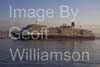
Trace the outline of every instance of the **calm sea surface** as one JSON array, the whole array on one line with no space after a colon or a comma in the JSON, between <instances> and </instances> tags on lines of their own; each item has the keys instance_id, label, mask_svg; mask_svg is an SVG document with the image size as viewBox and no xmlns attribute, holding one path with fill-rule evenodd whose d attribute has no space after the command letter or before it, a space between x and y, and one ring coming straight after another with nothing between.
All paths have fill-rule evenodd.
<instances>
[{"instance_id":1,"label":"calm sea surface","mask_svg":"<svg viewBox=\"0 0 100 67\"><path fill-rule=\"evenodd\" d=\"M46 40L48 41L37 40L33 41L35 40L24 41L18 40L16 41L8 39L1 39L0 42L0 67L100 67L100 40ZM17 48L33 48L31 49L36 48L34 49L39 48L41 52L42 51L60 51L64 52L65 51L69 51L71 52L76 51L80 52L80 53L85 51L89 52L90 56L90 60L88 61L83 61L85 62L79 61L78 62L72 61L68 61L68 62L61 60L63 61L45 61L47 62L41 61L23 61L15 60L17 61L12 61L10 52L9 50L11 47L14 51Z\"/></svg>"}]
</instances>

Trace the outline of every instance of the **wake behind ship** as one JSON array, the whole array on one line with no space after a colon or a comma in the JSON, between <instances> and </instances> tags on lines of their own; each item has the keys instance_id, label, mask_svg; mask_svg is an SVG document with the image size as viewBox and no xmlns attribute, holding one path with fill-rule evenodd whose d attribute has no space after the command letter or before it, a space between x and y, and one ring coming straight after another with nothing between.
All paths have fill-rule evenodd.
<instances>
[{"instance_id":1,"label":"wake behind ship","mask_svg":"<svg viewBox=\"0 0 100 67\"><path fill-rule=\"evenodd\" d=\"M12 32L12 35L17 38L22 40L37 39L44 39L42 38L47 39L95 39L95 37L92 31L84 29L77 28L75 27L75 23L73 22L72 21L71 26L61 25L63 26L55 27L49 27L48 29L48 27L44 25L34 24L30 24L23 28L21 31L17 32ZM32 34L32 33L35 29L35 32L39 31L37 32L41 33L41 30L42 28L47 29L47 34L44 34L44 31L41 36L40 34L36 35L38 34ZM22 32L25 31L25 30L29 31L23 35ZM23 38L24 36L25 38L26 39ZM20 38L19 36L20 34Z\"/></svg>"}]
</instances>

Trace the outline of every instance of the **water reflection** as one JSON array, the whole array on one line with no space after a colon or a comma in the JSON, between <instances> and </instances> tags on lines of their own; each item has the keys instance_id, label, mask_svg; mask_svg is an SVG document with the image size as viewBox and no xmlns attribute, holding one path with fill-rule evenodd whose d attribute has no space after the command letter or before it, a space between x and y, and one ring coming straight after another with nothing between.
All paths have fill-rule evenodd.
<instances>
[{"instance_id":1,"label":"water reflection","mask_svg":"<svg viewBox=\"0 0 100 67\"><path fill-rule=\"evenodd\" d=\"M20 66L25 66L26 63L26 67L32 66L39 67L41 66L46 67L60 67L58 66L67 67L65 66L72 67L87 67L85 66L92 67L100 67L99 63L100 65L100 40L48 40L46 41L42 40L38 40L32 41L34 40L24 41L15 41L7 39L8 40L0 40L0 54L1 52L0 61L0 65L4 65L15 66L20 65L18 66L22 65ZM35 63L31 62L32 63L28 62L20 62L16 61L16 62L11 62L12 61L11 60L11 58L9 52L9 48L17 49L15 48L19 47L23 48L25 47L34 48L40 48L41 51L62 51L62 52L66 51L70 51L72 53L74 51L80 51L78 52L88 51L90 55L90 61L82 62L78 61L80 62L76 62L72 61L68 62L68 63L64 61L60 62L33 62ZM10 62L10 64L7 62Z\"/></svg>"}]
</instances>

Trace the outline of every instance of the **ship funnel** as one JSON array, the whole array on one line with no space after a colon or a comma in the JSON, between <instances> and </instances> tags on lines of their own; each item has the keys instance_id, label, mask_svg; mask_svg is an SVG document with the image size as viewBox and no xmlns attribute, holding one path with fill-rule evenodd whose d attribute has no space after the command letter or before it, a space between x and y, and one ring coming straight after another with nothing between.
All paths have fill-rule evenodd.
<instances>
[{"instance_id":1,"label":"ship funnel","mask_svg":"<svg viewBox=\"0 0 100 67\"><path fill-rule=\"evenodd\" d=\"M73 27L75 27L75 22L72 22L71 25Z\"/></svg>"}]
</instances>

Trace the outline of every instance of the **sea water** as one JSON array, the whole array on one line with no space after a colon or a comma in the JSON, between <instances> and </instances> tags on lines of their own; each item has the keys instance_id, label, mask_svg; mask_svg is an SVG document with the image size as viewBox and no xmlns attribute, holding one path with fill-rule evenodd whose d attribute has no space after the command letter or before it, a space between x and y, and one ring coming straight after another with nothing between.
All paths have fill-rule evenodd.
<instances>
[{"instance_id":1,"label":"sea water","mask_svg":"<svg viewBox=\"0 0 100 67\"><path fill-rule=\"evenodd\" d=\"M0 42L0 67L100 67L100 41L99 39L95 40L72 40L74 39L68 40L29 40L25 41L21 40L15 40L5 39L1 39ZM76 61L72 60L68 61L61 60L55 61L55 59L51 61L47 60L49 61L40 61L42 60L36 61L38 60L34 61L24 60L20 61L18 57L18 55L16 55L16 60L14 61L12 61L11 53L9 49L11 48L13 51L13 55L16 50L16 48L19 48L21 52L19 53L22 53L22 49L24 48L39 49L41 51L46 51L48 52L53 51L57 51L66 52L64 51L74 52L76 51L80 53L81 54L83 52L88 52L89 54L89 60L84 61L78 60L80 61ZM59 58L60 57L56 58L59 59Z\"/></svg>"}]
</instances>

